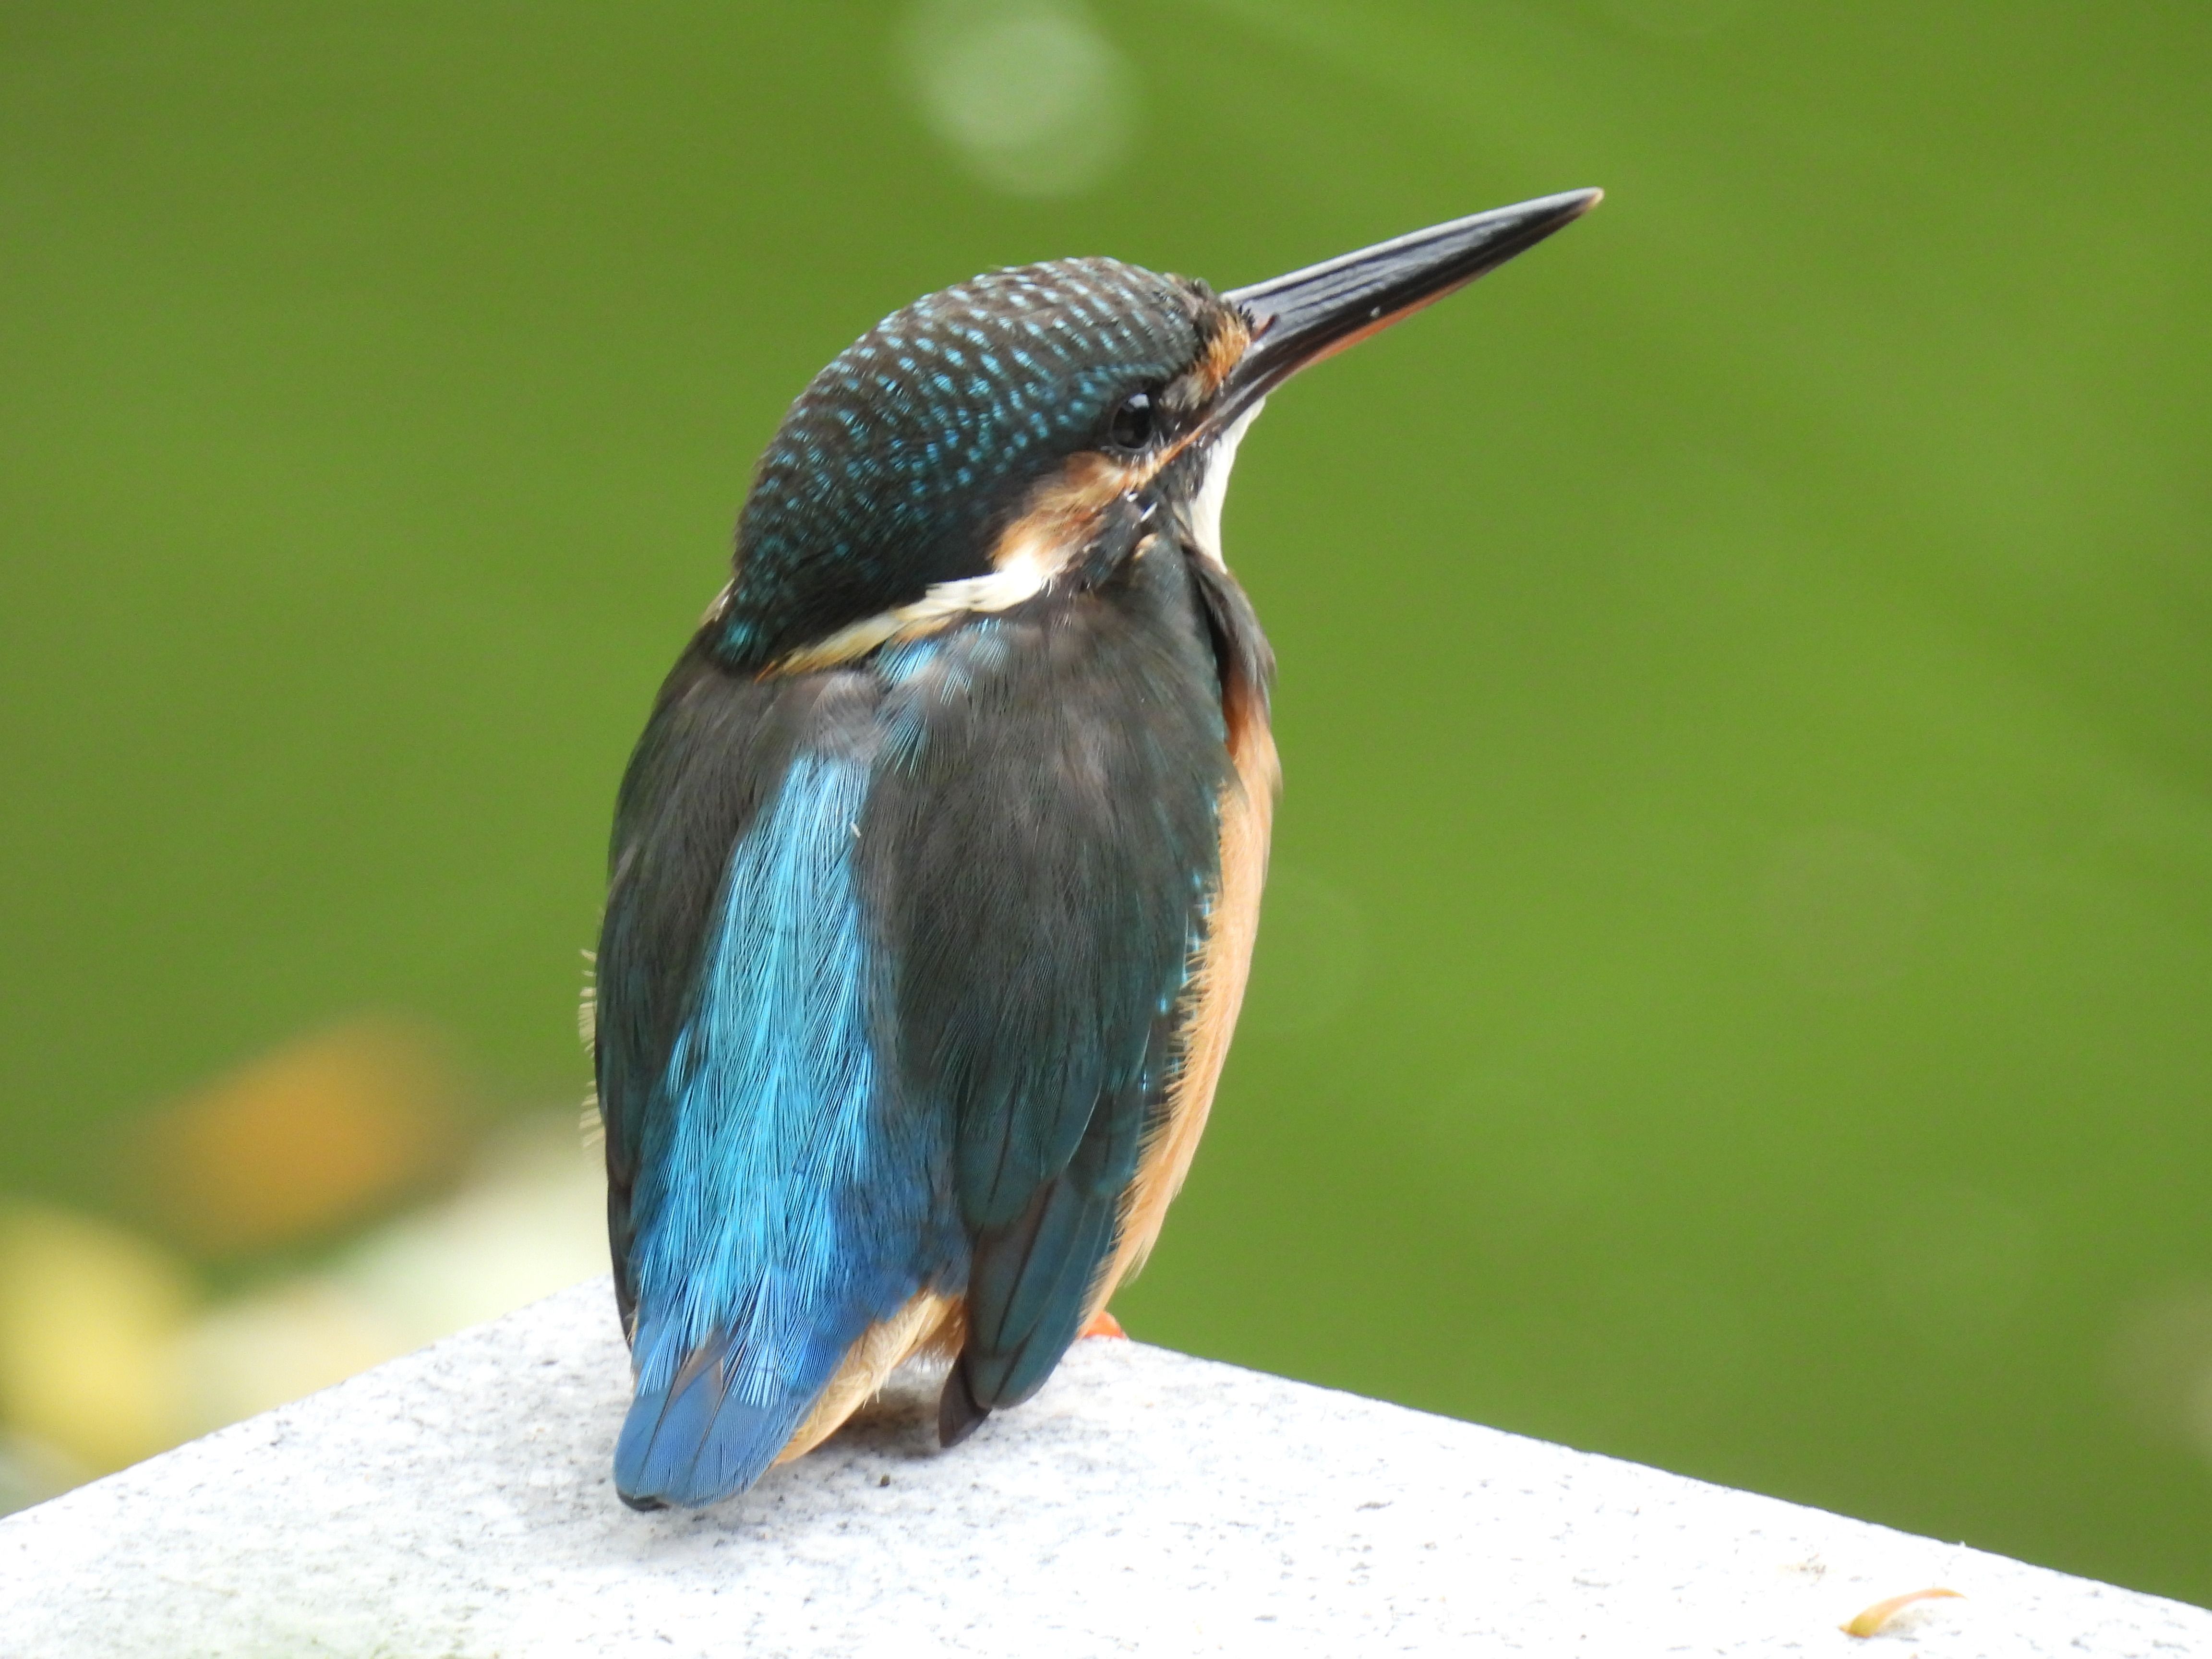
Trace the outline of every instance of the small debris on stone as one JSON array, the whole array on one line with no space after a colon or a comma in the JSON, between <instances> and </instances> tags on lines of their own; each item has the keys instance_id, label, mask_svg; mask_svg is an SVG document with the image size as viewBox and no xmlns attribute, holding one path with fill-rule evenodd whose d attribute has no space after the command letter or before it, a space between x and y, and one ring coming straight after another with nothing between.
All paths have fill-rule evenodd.
<instances>
[{"instance_id":1,"label":"small debris on stone","mask_svg":"<svg viewBox=\"0 0 2212 1659\"><path fill-rule=\"evenodd\" d=\"M1931 1599L1960 1599L1960 1593L1945 1588L1936 1587L1918 1590L1888 1598L1869 1606L1838 1628L1844 1633L1856 1638L1866 1638L1878 1635L1899 1613L1912 1604Z\"/></svg>"}]
</instances>

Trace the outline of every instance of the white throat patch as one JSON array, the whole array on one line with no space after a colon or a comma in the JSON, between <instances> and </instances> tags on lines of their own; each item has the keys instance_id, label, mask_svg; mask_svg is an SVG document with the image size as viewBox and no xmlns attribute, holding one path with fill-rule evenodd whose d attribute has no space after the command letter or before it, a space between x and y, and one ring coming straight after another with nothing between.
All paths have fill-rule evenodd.
<instances>
[{"instance_id":1,"label":"white throat patch","mask_svg":"<svg viewBox=\"0 0 2212 1659\"><path fill-rule=\"evenodd\" d=\"M1206 471L1190 508L1190 524L1197 539L1199 551L1218 566L1225 566L1222 541L1222 516L1230 478L1239 446L1248 428L1264 407L1264 398L1245 411L1212 443L1206 457Z\"/></svg>"}]
</instances>

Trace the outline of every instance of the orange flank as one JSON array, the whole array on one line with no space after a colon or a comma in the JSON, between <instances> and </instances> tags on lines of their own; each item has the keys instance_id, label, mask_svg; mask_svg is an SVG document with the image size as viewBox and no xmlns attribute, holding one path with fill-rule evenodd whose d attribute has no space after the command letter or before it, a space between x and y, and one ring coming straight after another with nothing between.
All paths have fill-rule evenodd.
<instances>
[{"instance_id":1,"label":"orange flank","mask_svg":"<svg viewBox=\"0 0 2212 1659\"><path fill-rule=\"evenodd\" d=\"M1093 1295L1100 1307L1139 1269L1159 1232L1168 1206L1183 1182L1204 1127L1243 994L1255 938L1280 769L1267 720L1262 689L1236 677L1224 688L1224 711L1235 776L1220 793L1220 888L1179 1017L1182 1023L1181 1075L1170 1091L1166 1121L1149 1133L1125 1201L1114 1256L1094 1285Z\"/></svg>"},{"instance_id":2,"label":"orange flank","mask_svg":"<svg viewBox=\"0 0 2212 1659\"><path fill-rule=\"evenodd\" d=\"M1102 1309L1089 1320L1079 1333L1079 1340L1094 1337L1101 1337L1126 1340L1127 1333L1116 1318L1109 1311Z\"/></svg>"}]
</instances>

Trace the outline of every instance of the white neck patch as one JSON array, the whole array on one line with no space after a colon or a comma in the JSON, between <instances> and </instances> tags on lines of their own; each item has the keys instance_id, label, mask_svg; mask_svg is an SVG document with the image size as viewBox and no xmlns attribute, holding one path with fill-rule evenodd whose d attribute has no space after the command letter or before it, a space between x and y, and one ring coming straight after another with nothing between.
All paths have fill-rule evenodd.
<instances>
[{"instance_id":1,"label":"white neck patch","mask_svg":"<svg viewBox=\"0 0 2212 1659\"><path fill-rule=\"evenodd\" d=\"M1216 564L1225 568L1222 543L1222 516L1230 478L1239 446L1248 428L1264 407L1264 398L1245 411L1211 444L1206 456L1206 471L1190 507L1189 522L1197 539L1199 552Z\"/></svg>"}]
</instances>

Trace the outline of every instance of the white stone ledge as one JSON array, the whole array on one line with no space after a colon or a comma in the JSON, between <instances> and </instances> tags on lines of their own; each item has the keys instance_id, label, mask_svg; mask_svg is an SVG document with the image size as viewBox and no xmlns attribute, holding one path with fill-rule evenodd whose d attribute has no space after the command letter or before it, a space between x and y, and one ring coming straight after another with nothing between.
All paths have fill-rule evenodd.
<instances>
[{"instance_id":1,"label":"white stone ledge","mask_svg":"<svg viewBox=\"0 0 2212 1659\"><path fill-rule=\"evenodd\" d=\"M602 1279L0 1522L0 1652L9 1659L494 1656L1271 1654L1814 1655L1862 1650L1838 1626L1876 1599L1940 1584L1966 1599L1923 1604L1878 1642L1939 1656L2212 1654L2212 1613L1822 1512L1128 1342L1083 1342L1035 1402L992 1419L964 1447L939 1455L919 1395L908 1396L743 1498L701 1513L633 1514L616 1502L607 1473L628 1374Z\"/></svg>"}]
</instances>

